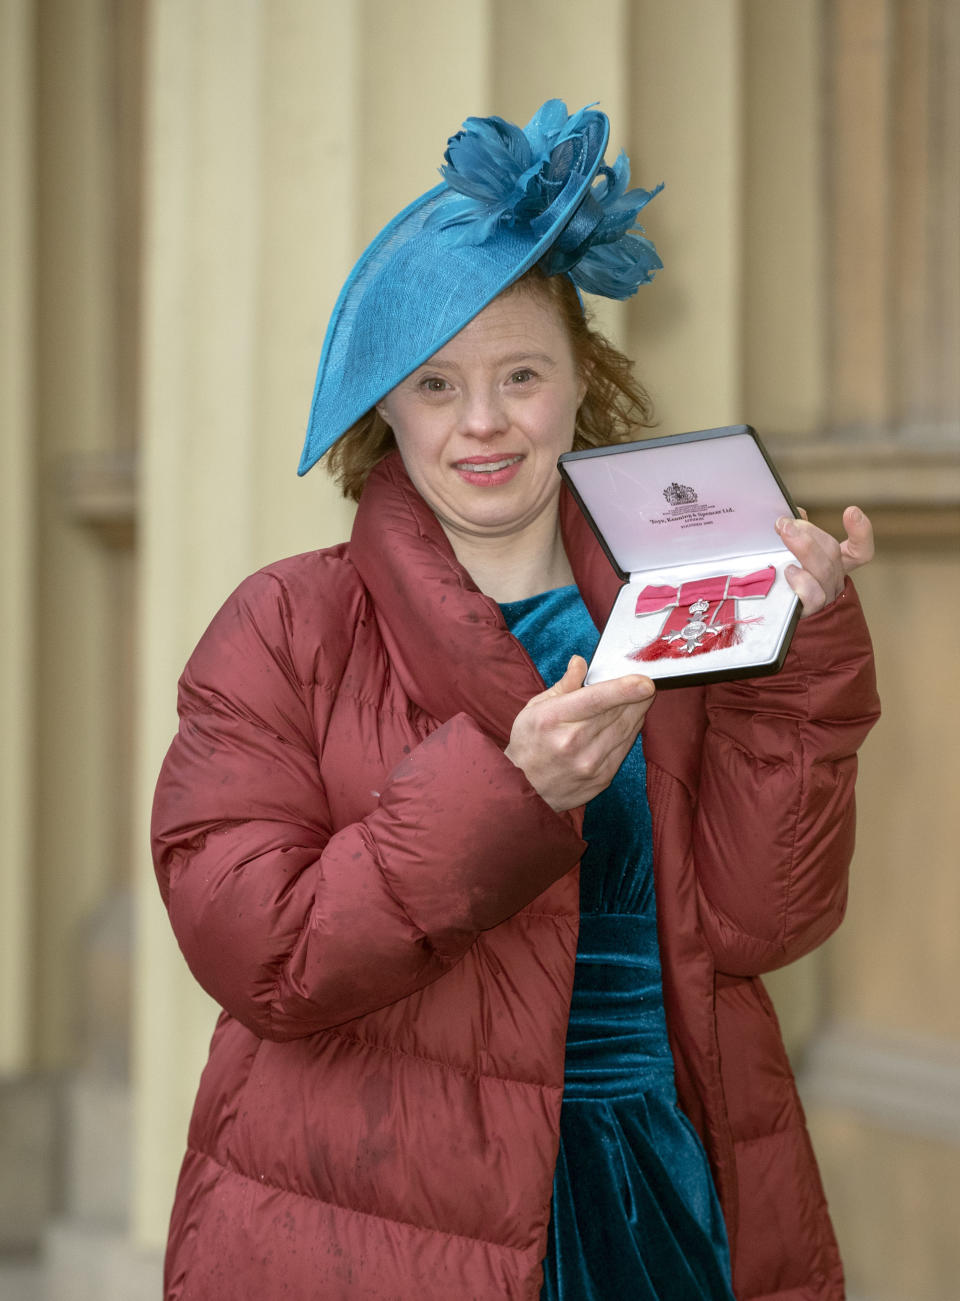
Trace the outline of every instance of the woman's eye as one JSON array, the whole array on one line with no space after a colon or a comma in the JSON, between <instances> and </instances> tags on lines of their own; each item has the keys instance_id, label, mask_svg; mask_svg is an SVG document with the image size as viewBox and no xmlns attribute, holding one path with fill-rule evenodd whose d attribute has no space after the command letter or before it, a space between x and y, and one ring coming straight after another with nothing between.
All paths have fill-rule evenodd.
<instances>
[{"instance_id":1,"label":"woman's eye","mask_svg":"<svg viewBox=\"0 0 960 1301\"><path fill-rule=\"evenodd\" d=\"M511 373L511 383L516 384L525 384L530 382L534 377L533 371L527 368L522 368Z\"/></svg>"},{"instance_id":2,"label":"woman's eye","mask_svg":"<svg viewBox=\"0 0 960 1301\"><path fill-rule=\"evenodd\" d=\"M431 377L427 376L419 382L422 390L431 393L439 393L445 391L447 387L446 381L438 377Z\"/></svg>"}]
</instances>

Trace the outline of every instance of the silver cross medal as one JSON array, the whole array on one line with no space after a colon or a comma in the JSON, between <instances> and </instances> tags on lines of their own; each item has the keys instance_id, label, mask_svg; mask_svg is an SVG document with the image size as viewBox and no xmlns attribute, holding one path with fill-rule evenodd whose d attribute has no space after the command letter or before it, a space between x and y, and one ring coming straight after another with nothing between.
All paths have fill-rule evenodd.
<instances>
[{"instance_id":1,"label":"silver cross medal","mask_svg":"<svg viewBox=\"0 0 960 1301\"><path fill-rule=\"evenodd\" d=\"M717 636L717 629L703 622L702 617L709 609L709 602L701 598L688 607L688 613L692 616L690 621L679 631L666 634L666 640L671 642L681 639L685 642L684 649L688 655L701 648L705 636Z\"/></svg>"}]
</instances>

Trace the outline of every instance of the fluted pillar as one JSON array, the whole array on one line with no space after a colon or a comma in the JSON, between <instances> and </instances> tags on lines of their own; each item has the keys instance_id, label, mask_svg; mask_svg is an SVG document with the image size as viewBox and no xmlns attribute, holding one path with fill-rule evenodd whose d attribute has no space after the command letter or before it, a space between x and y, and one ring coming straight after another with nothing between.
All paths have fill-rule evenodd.
<instances>
[{"instance_id":1,"label":"fluted pillar","mask_svg":"<svg viewBox=\"0 0 960 1301\"><path fill-rule=\"evenodd\" d=\"M0 476L0 552L3 558L4 632L0 642L0 836L0 1076L16 1074L30 1065L30 1011L33 979L30 938L33 915L32 863L34 794L33 741L35 588L36 576L33 536L36 510L31 381L33 368L32 239L33 59L32 5L26 0L10 0L0 8L0 285L0 423L3 472Z\"/></svg>"}]
</instances>

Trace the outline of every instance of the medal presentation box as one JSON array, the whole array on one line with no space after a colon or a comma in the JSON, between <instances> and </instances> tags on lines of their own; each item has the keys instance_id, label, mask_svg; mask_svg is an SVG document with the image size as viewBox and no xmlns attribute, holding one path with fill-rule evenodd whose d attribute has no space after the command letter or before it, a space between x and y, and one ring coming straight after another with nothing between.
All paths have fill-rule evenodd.
<instances>
[{"instance_id":1,"label":"medal presentation box","mask_svg":"<svg viewBox=\"0 0 960 1301\"><path fill-rule=\"evenodd\" d=\"M784 567L797 562L775 531L777 518L799 514L752 427L738 425L562 454L559 470L623 583L587 672L587 684L642 672L663 688L774 674L783 664L800 612L800 603L784 577Z\"/></svg>"}]
</instances>

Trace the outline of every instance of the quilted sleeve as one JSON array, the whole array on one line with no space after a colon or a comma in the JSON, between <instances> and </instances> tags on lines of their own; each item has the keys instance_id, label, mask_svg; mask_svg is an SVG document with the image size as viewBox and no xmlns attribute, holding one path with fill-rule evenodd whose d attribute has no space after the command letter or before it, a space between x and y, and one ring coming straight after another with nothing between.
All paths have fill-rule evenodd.
<instances>
[{"instance_id":1,"label":"quilted sleeve","mask_svg":"<svg viewBox=\"0 0 960 1301\"><path fill-rule=\"evenodd\" d=\"M706 693L707 720L694 840L701 922L720 971L738 975L757 975L795 960L824 941L841 922L847 898L847 874L854 847L856 751L879 714L871 646L854 587L848 580L844 593L830 607L800 623L783 671L769 678L711 686Z\"/></svg>"},{"instance_id":2,"label":"quilted sleeve","mask_svg":"<svg viewBox=\"0 0 960 1301\"><path fill-rule=\"evenodd\" d=\"M513 915L576 865L584 847L571 819L552 812L495 743L465 714L450 719L401 760L383 786L377 808L364 819L333 833L315 751L313 722L289 651L282 586L265 573L248 580L220 612L191 658L179 685L180 728L163 765L154 802L152 836L159 886L180 946L197 980L225 1009L263 1038L301 1037L401 999L439 977L461 958L480 933ZM336 691L336 682L320 682L320 691Z\"/></svg>"}]
</instances>

